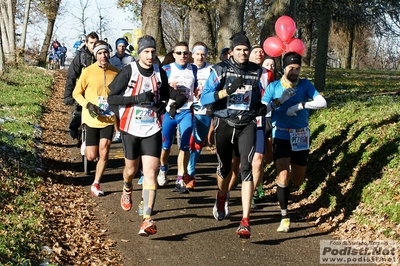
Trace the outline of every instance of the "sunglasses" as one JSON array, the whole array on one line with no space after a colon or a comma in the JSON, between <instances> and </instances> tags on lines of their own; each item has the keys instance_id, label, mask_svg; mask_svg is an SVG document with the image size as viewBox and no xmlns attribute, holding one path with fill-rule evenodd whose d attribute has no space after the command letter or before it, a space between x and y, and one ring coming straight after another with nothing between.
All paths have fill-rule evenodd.
<instances>
[{"instance_id":1,"label":"sunglasses","mask_svg":"<svg viewBox=\"0 0 400 266\"><path fill-rule=\"evenodd\" d=\"M174 52L178 55L183 55L181 54L186 55L187 55L190 53L187 51L176 51Z\"/></svg>"}]
</instances>

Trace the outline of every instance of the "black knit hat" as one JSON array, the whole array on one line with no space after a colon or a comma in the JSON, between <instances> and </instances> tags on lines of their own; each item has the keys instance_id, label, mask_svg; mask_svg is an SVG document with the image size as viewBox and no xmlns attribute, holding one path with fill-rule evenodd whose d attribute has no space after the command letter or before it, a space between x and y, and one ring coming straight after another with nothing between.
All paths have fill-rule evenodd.
<instances>
[{"instance_id":1,"label":"black knit hat","mask_svg":"<svg viewBox=\"0 0 400 266\"><path fill-rule=\"evenodd\" d=\"M239 45L244 45L248 47L250 49L251 46L250 45L249 39L245 36L245 32L243 31L241 32L239 32L232 35L230 39L232 42L232 43L231 47L233 48Z\"/></svg>"},{"instance_id":2,"label":"black knit hat","mask_svg":"<svg viewBox=\"0 0 400 266\"><path fill-rule=\"evenodd\" d=\"M140 54L144 49L148 48L152 48L156 49L156 43L155 39L151 36L147 35L145 35L140 38L139 37L138 44L138 54Z\"/></svg>"},{"instance_id":3,"label":"black knit hat","mask_svg":"<svg viewBox=\"0 0 400 266\"><path fill-rule=\"evenodd\" d=\"M263 49L263 47L261 45L257 44L256 44L252 46L250 50L250 54L254 49L260 48Z\"/></svg>"},{"instance_id":4,"label":"black knit hat","mask_svg":"<svg viewBox=\"0 0 400 266\"><path fill-rule=\"evenodd\" d=\"M283 62L282 67L284 68L289 65L293 64L297 64L301 66L302 56L295 52L288 52L290 53L286 53L283 57Z\"/></svg>"}]
</instances>

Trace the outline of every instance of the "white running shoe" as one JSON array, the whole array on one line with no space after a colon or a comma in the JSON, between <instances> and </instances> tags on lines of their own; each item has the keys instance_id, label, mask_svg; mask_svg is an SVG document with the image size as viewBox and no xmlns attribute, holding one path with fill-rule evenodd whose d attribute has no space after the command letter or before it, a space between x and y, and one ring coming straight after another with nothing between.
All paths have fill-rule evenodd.
<instances>
[{"instance_id":1,"label":"white running shoe","mask_svg":"<svg viewBox=\"0 0 400 266\"><path fill-rule=\"evenodd\" d=\"M167 174L169 167L169 166L167 163L166 170L164 171L160 169L159 172L158 176L157 177L157 181L159 186L164 186L168 183L168 179Z\"/></svg>"},{"instance_id":2,"label":"white running shoe","mask_svg":"<svg viewBox=\"0 0 400 266\"><path fill-rule=\"evenodd\" d=\"M93 183L91 187L91 193L95 196L99 197L100 196L104 196L104 192L100 189L100 184L98 183Z\"/></svg>"}]
</instances>

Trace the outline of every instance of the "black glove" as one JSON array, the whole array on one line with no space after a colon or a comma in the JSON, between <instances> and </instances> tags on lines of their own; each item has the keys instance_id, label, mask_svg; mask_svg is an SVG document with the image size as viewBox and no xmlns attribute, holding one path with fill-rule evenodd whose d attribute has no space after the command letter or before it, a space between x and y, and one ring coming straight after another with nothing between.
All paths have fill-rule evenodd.
<instances>
[{"instance_id":1,"label":"black glove","mask_svg":"<svg viewBox=\"0 0 400 266\"><path fill-rule=\"evenodd\" d=\"M169 112L170 118L171 118L173 119L176 114L177 110L177 108L176 103L172 103L170 106L170 108Z\"/></svg>"},{"instance_id":2,"label":"black glove","mask_svg":"<svg viewBox=\"0 0 400 266\"><path fill-rule=\"evenodd\" d=\"M213 106L210 104L206 106L206 115L209 117L213 116L214 112Z\"/></svg>"},{"instance_id":3,"label":"black glove","mask_svg":"<svg viewBox=\"0 0 400 266\"><path fill-rule=\"evenodd\" d=\"M267 113L267 106L265 104L259 103L257 107L258 111L257 116L265 116Z\"/></svg>"},{"instance_id":4,"label":"black glove","mask_svg":"<svg viewBox=\"0 0 400 266\"><path fill-rule=\"evenodd\" d=\"M157 105L155 111L157 114L162 115L166 113L166 104L163 102L161 102L161 103Z\"/></svg>"},{"instance_id":5,"label":"black glove","mask_svg":"<svg viewBox=\"0 0 400 266\"><path fill-rule=\"evenodd\" d=\"M155 96L151 91L147 91L145 92L138 94L140 95L132 96L132 103L135 104L140 104L154 102L154 98Z\"/></svg>"},{"instance_id":6,"label":"black glove","mask_svg":"<svg viewBox=\"0 0 400 266\"><path fill-rule=\"evenodd\" d=\"M67 105L73 105L74 103L74 99L71 97L67 97L63 99L64 103Z\"/></svg>"},{"instance_id":7,"label":"black glove","mask_svg":"<svg viewBox=\"0 0 400 266\"><path fill-rule=\"evenodd\" d=\"M89 111L89 115L90 113L91 117L96 118L97 118L97 117L99 114L99 110L98 106L95 105L89 102L88 102L86 106Z\"/></svg>"},{"instance_id":8,"label":"black glove","mask_svg":"<svg viewBox=\"0 0 400 266\"><path fill-rule=\"evenodd\" d=\"M227 94L230 95L234 93L238 88L243 86L243 79L241 77L237 77L239 78L235 78L232 82L231 85L227 88L226 89Z\"/></svg>"}]
</instances>

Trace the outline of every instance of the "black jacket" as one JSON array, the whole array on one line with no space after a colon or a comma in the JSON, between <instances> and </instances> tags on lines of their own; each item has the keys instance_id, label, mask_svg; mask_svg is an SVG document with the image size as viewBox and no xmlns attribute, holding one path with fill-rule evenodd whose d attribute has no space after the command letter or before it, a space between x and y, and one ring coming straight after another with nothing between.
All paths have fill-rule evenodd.
<instances>
[{"instance_id":1,"label":"black jacket","mask_svg":"<svg viewBox=\"0 0 400 266\"><path fill-rule=\"evenodd\" d=\"M72 97L72 93L75 87L77 79L79 78L81 74L83 69L96 62L96 60L93 54L88 50L86 45L82 51L77 53L68 69L67 78L65 87L64 98L64 103L68 105L73 105L74 101Z\"/></svg>"}]
</instances>

